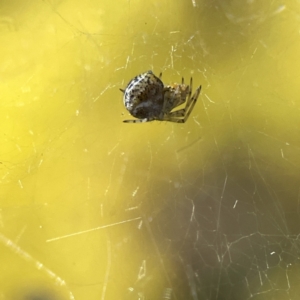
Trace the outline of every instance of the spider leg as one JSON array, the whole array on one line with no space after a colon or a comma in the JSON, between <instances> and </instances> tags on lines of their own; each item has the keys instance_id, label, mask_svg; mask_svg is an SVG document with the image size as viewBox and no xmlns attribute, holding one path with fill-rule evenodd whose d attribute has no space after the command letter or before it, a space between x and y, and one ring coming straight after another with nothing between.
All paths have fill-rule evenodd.
<instances>
[{"instance_id":1,"label":"spider leg","mask_svg":"<svg viewBox=\"0 0 300 300\"><path fill-rule=\"evenodd\" d=\"M160 121L165 121L177 123L184 123L183 119L184 121L184 119L177 118L175 117L171 117L167 115L168 116L165 116L161 119L156 119Z\"/></svg>"},{"instance_id":2,"label":"spider leg","mask_svg":"<svg viewBox=\"0 0 300 300\"><path fill-rule=\"evenodd\" d=\"M192 100L192 97L191 97L193 86L193 81L191 77L190 82L189 88L190 86L190 88L187 101L186 100L186 105L185 109L187 109L189 107Z\"/></svg>"},{"instance_id":3,"label":"spider leg","mask_svg":"<svg viewBox=\"0 0 300 300\"><path fill-rule=\"evenodd\" d=\"M138 119L132 120L134 119L130 120L123 120L124 123L141 123L153 121L155 119L151 119L145 118L143 119Z\"/></svg>"},{"instance_id":4,"label":"spider leg","mask_svg":"<svg viewBox=\"0 0 300 300\"><path fill-rule=\"evenodd\" d=\"M196 90L194 94L191 98L190 102L188 103L187 104L185 108L185 116L182 120L183 123L186 122L194 107L196 103L199 96L201 90L201 86L199 86ZM191 79L191 83L192 85L192 81Z\"/></svg>"},{"instance_id":5,"label":"spider leg","mask_svg":"<svg viewBox=\"0 0 300 300\"><path fill-rule=\"evenodd\" d=\"M173 117L184 117L186 109L184 108L185 109L180 109L172 112L168 114L168 116Z\"/></svg>"},{"instance_id":6,"label":"spider leg","mask_svg":"<svg viewBox=\"0 0 300 300\"><path fill-rule=\"evenodd\" d=\"M124 90L120 88L119 90L123 93L125 93L125 90Z\"/></svg>"}]
</instances>

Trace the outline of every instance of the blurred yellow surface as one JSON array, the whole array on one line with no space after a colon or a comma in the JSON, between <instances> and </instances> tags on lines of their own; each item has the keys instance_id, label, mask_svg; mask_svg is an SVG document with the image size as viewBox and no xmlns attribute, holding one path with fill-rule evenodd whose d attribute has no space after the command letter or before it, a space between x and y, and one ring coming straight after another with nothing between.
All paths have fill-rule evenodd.
<instances>
[{"instance_id":1,"label":"blurred yellow surface","mask_svg":"<svg viewBox=\"0 0 300 300\"><path fill-rule=\"evenodd\" d=\"M300 251L298 236L300 232L299 199L300 161L299 23L300 3L296 1L197 1L27 1L14 0L0 3L0 135L0 299L41 300L80 299L232 299L299 299ZM193 76L194 89L202 84L202 92L187 123L153 122L138 124L124 124L123 119L133 119L125 109L119 88L124 88L133 77L148 70L163 74L162 79L165 84L180 82L182 75L187 81Z\"/></svg>"}]
</instances>

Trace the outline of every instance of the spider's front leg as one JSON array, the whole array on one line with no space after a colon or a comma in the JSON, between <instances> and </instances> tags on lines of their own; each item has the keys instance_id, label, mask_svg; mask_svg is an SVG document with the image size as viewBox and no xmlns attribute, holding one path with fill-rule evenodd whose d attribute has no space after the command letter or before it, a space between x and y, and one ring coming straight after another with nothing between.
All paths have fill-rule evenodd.
<instances>
[{"instance_id":1,"label":"spider's front leg","mask_svg":"<svg viewBox=\"0 0 300 300\"><path fill-rule=\"evenodd\" d=\"M141 123L153 121L152 119L144 118L145 119L140 119L132 120L134 119L128 120L123 120L124 123Z\"/></svg>"}]
</instances>

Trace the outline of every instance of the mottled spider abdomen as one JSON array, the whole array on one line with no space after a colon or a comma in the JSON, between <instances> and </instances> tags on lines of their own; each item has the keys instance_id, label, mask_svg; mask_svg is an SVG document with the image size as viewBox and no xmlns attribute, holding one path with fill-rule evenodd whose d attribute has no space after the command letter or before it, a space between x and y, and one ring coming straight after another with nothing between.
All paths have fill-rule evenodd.
<instances>
[{"instance_id":1,"label":"mottled spider abdomen","mask_svg":"<svg viewBox=\"0 0 300 300\"><path fill-rule=\"evenodd\" d=\"M126 108L130 113L133 116L139 119L154 119L160 116L162 109L164 101L164 87L163 83L159 78L155 76L151 70L148 71L137 76L130 81L127 86L124 92L124 96L123 100Z\"/></svg>"}]
</instances>

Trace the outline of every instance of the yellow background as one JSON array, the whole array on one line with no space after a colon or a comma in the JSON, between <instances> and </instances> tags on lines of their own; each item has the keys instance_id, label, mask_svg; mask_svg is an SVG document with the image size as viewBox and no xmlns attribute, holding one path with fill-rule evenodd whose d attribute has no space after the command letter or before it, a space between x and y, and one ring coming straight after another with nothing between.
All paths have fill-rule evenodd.
<instances>
[{"instance_id":1,"label":"yellow background","mask_svg":"<svg viewBox=\"0 0 300 300\"><path fill-rule=\"evenodd\" d=\"M299 248L297 236L300 232L299 204L300 114L299 70L300 66L299 1L199 1L93 1L14 1L0 4L0 255L0 299L95 299L272 299L299 299ZM152 122L141 124L124 124L123 119L132 119L123 105L121 91L133 77L147 70L163 74L162 80L166 84L193 77L194 88L202 84L202 92L187 124Z\"/></svg>"}]
</instances>

